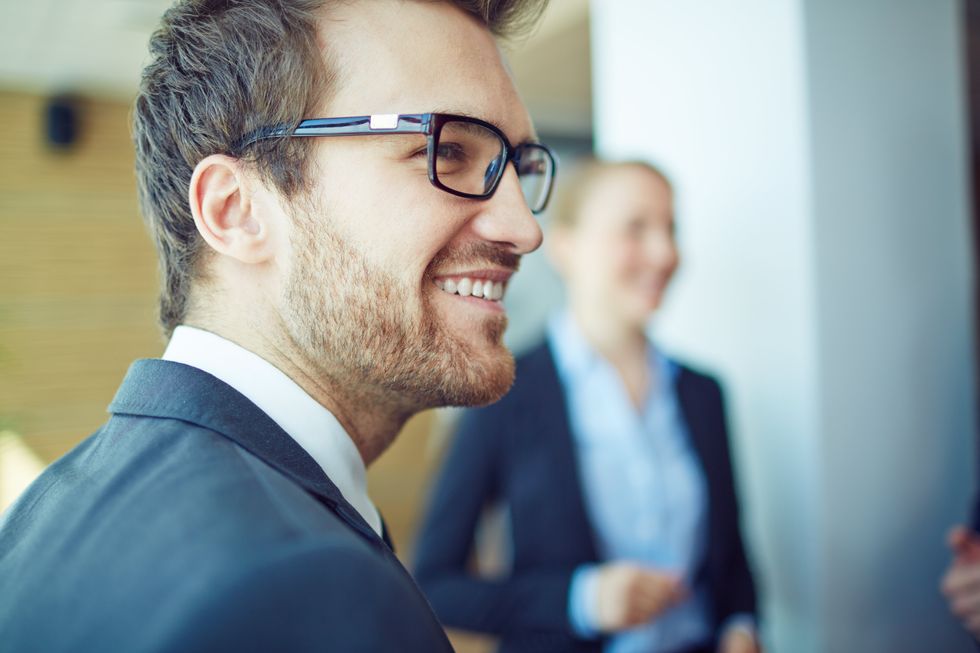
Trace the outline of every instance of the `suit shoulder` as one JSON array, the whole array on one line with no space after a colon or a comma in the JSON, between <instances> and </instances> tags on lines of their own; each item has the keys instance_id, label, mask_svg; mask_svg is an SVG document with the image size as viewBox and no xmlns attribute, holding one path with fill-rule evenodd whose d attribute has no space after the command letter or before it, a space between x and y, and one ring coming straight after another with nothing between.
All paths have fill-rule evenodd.
<instances>
[{"instance_id":1,"label":"suit shoulder","mask_svg":"<svg viewBox=\"0 0 980 653\"><path fill-rule=\"evenodd\" d=\"M229 546L242 555L312 536L358 539L342 521L293 480L224 436L206 428L174 419L116 415L92 438L53 465L36 483L35 500L19 507L31 524L26 534L38 537L50 530L93 544L96 551L113 547L123 540L138 541L145 552L185 558L189 566L219 567ZM194 547L186 547L186 532L195 532ZM71 517L80 512L88 516L83 521Z\"/></svg>"},{"instance_id":2,"label":"suit shoulder","mask_svg":"<svg viewBox=\"0 0 980 653\"><path fill-rule=\"evenodd\" d=\"M515 383L504 399L515 402L538 397L544 391L549 391L560 388L560 382L553 354L547 341L542 341L516 359Z\"/></svg>"},{"instance_id":3,"label":"suit shoulder","mask_svg":"<svg viewBox=\"0 0 980 653\"><path fill-rule=\"evenodd\" d=\"M554 358L547 340L541 340L516 358L516 368L518 373L523 372L532 375L543 373L550 369L554 370Z\"/></svg>"},{"instance_id":4,"label":"suit shoulder","mask_svg":"<svg viewBox=\"0 0 980 653\"><path fill-rule=\"evenodd\" d=\"M411 601L408 611L419 620L425 619L424 599L409 598L414 590L399 567L294 481L221 435L174 419L115 417L96 436L45 473L28 500L14 505L11 519L0 531L0 577L6 592L0 592L0 630L17 651L28 641L45 650L146 650L143 641L161 642L154 650L316 650L339 634L337 650L362 651L345 626L369 605L372 617L389 613L389 599ZM58 614L61 627L37 634L37 615ZM294 629L296 634L281 647L274 638ZM372 650L400 650L393 641ZM72 632L73 646L60 646ZM405 624L406 638L418 631ZM441 650L420 646L404 650Z\"/></svg>"},{"instance_id":5,"label":"suit shoulder","mask_svg":"<svg viewBox=\"0 0 980 653\"><path fill-rule=\"evenodd\" d=\"M709 389L720 393L722 389L722 385L717 375L710 371L700 367L691 365L684 361L671 358L672 362L677 366L677 375L678 383L685 383L705 389Z\"/></svg>"},{"instance_id":6,"label":"suit shoulder","mask_svg":"<svg viewBox=\"0 0 980 653\"><path fill-rule=\"evenodd\" d=\"M358 588L375 587L400 579L396 569L375 551L367 546L360 546L355 541L335 538L305 538L275 547L268 547L247 559L242 559L214 590L205 596L205 601L219 605L226 604L229 597L241 596L245 607L251 601L291 601L291 597L310 597L311 592L328 597L333 596L355 599ZM395 586L403 584L396 581Z\"/></svg>"},{"instance_id":7,"label":"suit shoulder","mask_svg":"<svg viewBox=\"0 0 980 653\"><path fill-rule=\"evenodd\" d=\"M413 651L441 651L444 638L426 603L406 574L372 551L340 542L306 541L270 552L254 560L197 601L187 605L186 618L177 620L179 627L169 638L175 643L192 642L202 650L224 650L229 649L293 651L320 650L327 641L332 649L350 651L400 650Z\"/></svg>"}]
</instances>

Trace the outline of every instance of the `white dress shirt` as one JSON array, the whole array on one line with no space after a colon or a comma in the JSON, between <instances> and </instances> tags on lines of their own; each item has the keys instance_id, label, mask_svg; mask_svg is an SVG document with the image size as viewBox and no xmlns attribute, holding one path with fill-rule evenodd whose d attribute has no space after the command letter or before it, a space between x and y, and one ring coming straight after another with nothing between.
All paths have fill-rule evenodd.
<instances>
[{"instance_id":1,"label":"white dress shirt","mask_svg":"<svg viewBox=\"0 0 980 653\"><path fill-rule=\"evenodd\" d=\"M162 358L194 367L214 376L237 390L269 416L312 457L345 498L380 536L382 530L381 517L367 494L366 468L359 452L348 434L333 414L309 395L282 371L256 354L216 334L182 324L176 328Z\"/></svg>"}]
</instances>

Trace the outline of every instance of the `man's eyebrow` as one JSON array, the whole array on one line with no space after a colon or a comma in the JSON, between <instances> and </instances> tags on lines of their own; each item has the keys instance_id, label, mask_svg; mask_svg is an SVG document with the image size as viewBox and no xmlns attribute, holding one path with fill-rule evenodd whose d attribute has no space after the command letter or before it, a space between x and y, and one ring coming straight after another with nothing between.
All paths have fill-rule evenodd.
<instances>
[{"instance_id":1,"label":"man's eyebrow","mask_svg":"<svg viewBox=\"0 0 980 653\"><path fill-rule=\"evenodd\" d=\"M443 107L433 110L432 113L437 113L450 114L484 121L493 125L506 135L506 131L501 126L501 121L492 116L478 115L475 113L464 109ZM515 146L531 143L535 143L540 144L540 140L532 130L531 134L511 144Z\"/></svg>"}]
</instances>

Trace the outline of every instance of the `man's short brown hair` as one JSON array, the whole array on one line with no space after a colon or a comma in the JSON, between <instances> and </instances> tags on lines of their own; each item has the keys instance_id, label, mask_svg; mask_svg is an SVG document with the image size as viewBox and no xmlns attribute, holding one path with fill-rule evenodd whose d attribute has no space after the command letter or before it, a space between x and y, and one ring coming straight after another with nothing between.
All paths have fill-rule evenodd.
<instances>
[{"instance_id":1,"label":"man's short brown hair","mask_svg":"<svg viewBox=\"0 0 980 653\"><path fill-rule=\"evenodd\" d=\"M245 134L266 125L294 125L311 115L329 94L335 73L325 61L317 29L321 14L334 0L179 0L167 12L149 44L152 61L144 70L133 118L139 195L142 213L158 251L161 273L160 322L167 336L186 318L191 283L201 273L200 258L204 248L189 209L187 194L193 169L200 160L212 154L227 154L244 160L289 199L308 187L308 159L312 148L307 139L270 139L241 152L235 146ZM510 36L526 31L535 23L549 0L450 0L454 4L481 19L496 36Z\"/></svg>"}]
</instances>

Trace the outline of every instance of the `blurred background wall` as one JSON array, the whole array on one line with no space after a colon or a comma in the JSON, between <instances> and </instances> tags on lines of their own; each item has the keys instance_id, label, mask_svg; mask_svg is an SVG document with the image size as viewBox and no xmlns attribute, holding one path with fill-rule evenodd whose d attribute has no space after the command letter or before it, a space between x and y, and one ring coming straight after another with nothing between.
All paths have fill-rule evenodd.
<instances>
[{"instance_id":1,"label":"blurred background wall","mask_svg":"<svg viewBox=\"0 0 980 653\"><path fill-rule=\"evenodd\" d=\"M949 557L944 549L945 528L965 516L973 466L972 284L962 6L952 1L753 0L740 2L612 1L592 4L597 149L607 156L642 155L662 162L678 182L681 247L686 259L670 303L655 328L670 348L719 369L728 383L749 532L763 584L769 641L777 651L969 651L971 646L949 616L935 588Z\"/></svg>"},{"instance_id":2,"label":"blurred background wall","mask_svg":"<svg viewBox=\"0 0 980 653\"><path fill-rule=\"evenodd\" d=\"M594 147L605 156L646 157L665 166L677 185L682 268L653 332L671 351L720 374L725 381L748 537L764 600L763 632L770 650L780 653L866 653L973 650L940 601L937 582L947 559L942 540L947 526L965 517L972 490L974 409L972 290L963 5L953 0L684 0L553 0L542 26L529 40L507 46L516 79L543 139L558 148L565 169ZM155 324L155 259L136 206L128 116L149 33L168 4L165 0L0 0L0 510L33 474L96 428L131 360L159 355L164 347ZM370 488L407 560L421 503L455 413L420 414L370 472ZM528 257L508 294L509 342L518 353L539 338L546 315L562 303L560 287L540 252ZM75 99L79 138L67 149L47 144L45 116L50 99L67 92ZM459 651L486 651L491 641L457 634Z\"/></svg>"}]
</instances>

